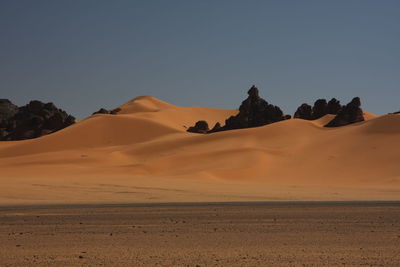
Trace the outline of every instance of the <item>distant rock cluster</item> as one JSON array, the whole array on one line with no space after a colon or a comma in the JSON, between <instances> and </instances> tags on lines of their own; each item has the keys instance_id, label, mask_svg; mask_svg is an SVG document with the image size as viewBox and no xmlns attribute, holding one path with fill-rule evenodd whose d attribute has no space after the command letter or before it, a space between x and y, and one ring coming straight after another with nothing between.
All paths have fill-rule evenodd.
<instances>
[{"instance_id":1,"label":"distant rock cluster","mask_svg":"<svg viewBox=\"0 0 400 267\"><path fill-rule=\"evenodd\" d=\"M298 118L308 120L313 120L318 119L328 114L332 114L334 115L338 114L341 110L342 106L339 101L334 98L333 98L328 102L324 99L319 99L315 102L313 107L305 103L300 106L296 111L294 115L294 118Z\"/></svg>"},{"instance_id":2,"label":"distant rock cluster","mask_svg":"<svg viewBox=\"0 0 400 267\"><path fill-rule=\"evenodd\" d=\"M279 107L270 104L259 96L259 92L258 88L253 85L248 92L248 97L242 103L239 108L239 112L238 114L227 119L224 126L221 126L218 122L210 131L206 121L198 121L194 126L189 128L187 132L202 133L209 133L223 131L228 130L248 128L261 126L284 120L292 118L290 115L284 115L282 111Z\"/></svg>"},{"instance_id":3,"label":"distant rock cluster","mask_svg":"<svg viewBox=\"0 0 400 267\"><path fill-rule=\"evenodd\" d=\"M35 100L24 106L20 107L16 106L10 101L6 99L0 99L0 140L5 141L21 140L35 138L55 132L75 123L75 118L64 111L58 108L52 103L45 103Z\"/></svg>"},{"instance_id":4,"label":"distant rock cluster","mask_svg":"<svg viewBox=\"0 0 400 267\"><path fill-rule=\"evenodd\" d=\"M99 114L109 114L114 115L118 114L119 110L120 112L121 110L122 109L118 108L111 110L109 110L102 108L101 109L93 113L92 115Z\"/></svg>"},{"instance_id":5,"label":"distant rock cluster","mask_svg":"<svg viewBox=\"0 0 400 267\"><path fill-rule=\"evenodd\" d=\"M324 126L327 127L335 127L344 126L353 123L357 122L364 121L363 110L359 107L361 106L361 102L359 97L354 97L351 102L346 105L342 106L337 99L333 98L328 102L324 99L319 99L315 102L313 107L305 103L300 106L296 111L293 118L298 118L308 120L315 120L320 118L328 114L336 115L334 119Z\"/></svg>"},{"instance_id":6,"label":"distant rock cluster","mask_svg":"<svg viewBox=\"0 0 400 267\"><path fill-rule=\"evenodd\" d=\"M218 123L211 129L206 121L202 120L197 122L194 126L188 128L187 132L198 133L210 133L228 130L248 128L261 126L284 120L290 119L291 115L285 115L279 107L270 104L260 97L258 88L253 85L248 92L248 97L240 105L238 114L227 119L223 127ZM341 105L337 99L333 98L328 102L324 99L318 99L313 106L305 103L298 107L293 118L308 120L316 120L328 114L337 115L324 127L335 127L344 126L353 123L364 121L363 112L361 108L361 102L359 97L355 97L351 102L346 105Z\"/></svg>"}]
</instances>

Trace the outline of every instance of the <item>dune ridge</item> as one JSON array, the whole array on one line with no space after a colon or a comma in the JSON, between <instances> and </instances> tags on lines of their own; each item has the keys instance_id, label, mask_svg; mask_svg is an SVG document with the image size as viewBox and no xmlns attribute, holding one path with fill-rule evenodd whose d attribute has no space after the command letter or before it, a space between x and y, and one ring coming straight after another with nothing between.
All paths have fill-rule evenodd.
<instances>
[{"instance_id":1,"label":"dune ridge","mask_svg":"<svg viewBox=\"0 0 400 267\"><path fill-rule=\"evenodd\" d=\"M34 139L0 143L0 203L45 203L128 202L274 200L399 200L400 186L400 166L398 162L400 134L400 116L395 114L379 116L364 111L365 121L338 128L327 128L323 127L334 115L327 115L315 121L291 119L260 127L220 132L204 135L186 132L187 128L198 120L205 119L212 124L221 123L230 116L237 114L238 110L231 110L197 107L179 107L150 96L142 96L134 99L121 106L118 115L97 114L53 134Z\"/></svg>"}]
</instances>

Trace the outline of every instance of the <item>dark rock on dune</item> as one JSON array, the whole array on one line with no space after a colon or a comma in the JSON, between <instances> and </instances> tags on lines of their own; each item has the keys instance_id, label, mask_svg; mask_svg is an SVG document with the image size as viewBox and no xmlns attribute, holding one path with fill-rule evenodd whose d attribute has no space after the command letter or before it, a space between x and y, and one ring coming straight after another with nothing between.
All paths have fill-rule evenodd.
<instances>
[{"instance_id":1,"label":"dark rock on dune","mask_svg":"<svg viewBox=\"0 0 400 267\"><path fill-rule=\"evenodd\" d=\"M292 118L292 116L288 114L286 114L283 116L284 120L288 120Z\"/></svg>"},{"instance_id":2,"label":"dark rock on dune","mask_svg":"<svg viewBox=\"0 0 400 267\"><path fill-rule=\"evenodd\" d=\"M221 125L218 121L209 132L209 133L219 131L220 127L221 129Z\"/></svg>"},{"instance_id":3,"label":"dark rock on dune","mask_svg":"<svg viewBox=\"0 0 400 267\"><path fill-rule=\"evenodd\" d=\"M325 99L318 99L314 104L312 111L312 115L313 119L318 119L328 114L327 103Z\"/></svg>"},{"instance_id":4,"label":"dark rock on dune","mask_svg":"<svg viewBox=\"0 0 400 267\"><path fill-rule=\"evenodd\" d=\"M335 115L339 113L342 108L339 101L334 98L333 98L328 102L324 99L319 99L314 103L313 107L305 103L300 106L296 111L294 115L295 118L298 118L308 120L315 120L320 118L328 114L332 114Z\"/></svg>"},{"instance_id":5,"label":"dark rock on dune","mask_svg":"<svg viewBox=\"0 0 400 267\"><path fill-rule=\"evenodd\" d=\"M210 130L208 130L208 123L207 126L207 131L205 125L206 121L198 121L194 127L190 127L187 131L189 132L204 133L209 133L223 131L228 130L248 128L261 126L291 118L291 115L284 115L282 111L279 107L270 104L259 96L259 92L258 88L253 85L248 91L248 97L242 103L239 108L239 112L237 115L229 117L225 122L225 126L221 126L219 122ZM199 123L203 123L200 125Z\"/></svg>"},{"instance_id":6,"label":"dark rock on dune","mask_svg":"<svg viewBox=\"0 0 400 267\"><path fill-rule=\"evenodd\" d=\"M0 140L4 140L8 141L28 139L39 137L62 129L75 123L75 118L64 111L58 108L52 103L45 103L35 100L24 106L17 108L16 113L14 108L13 115L8 117L0 123Z\"/></svg>"},{"instance_id":7,"label":"dark rock on dune","mask_svg":"<svg viewBox=\"0 0 400 267\"><path fill-rule=\"evenodd\" d=\"M359 107L361 106L361 102L359 97L354 97L352 101L342 108L341 110L332 121L325 125L325 127L338 127L343 126L354 123L364 121L363 110Z\"/></svg>"},{"instance_id":8,"label":"dark rock on dune","mask_svg":"<svg viewBox=\"0 0 400 267\"><path fill-rule=\"evenodd\" d=\"M209 127L207 122L203 120L196 122L195 126L189 128L187 131L193 133L201 133L205 134L206 133L209 131Z\"/></svg>"},{"instance_id":9,"label":"dark rock on dune","mask_svg":"<svg viewBox=\"0 0 400 267\"><path fill-rule=\"evenodd\" d=\"M312 107L309 105L305 103L298 108L297 109L294 115L294 118L299 118L307 120L311 120L313 119L312 112Z\"/></svg>"},{"instance_id":10,"label":"dark rock on dune","mask_svg":"<svg viewBox=\"0 0 400 267\"><path fill-rule=\"evenodd\" d=\"M118 114L121 110L120 108L117 108L112 110L111 109L110 114L114 115Z\"/></svg>"},{"instance_id":11,"label":"dark rock on dune","mask_svg":"<svg viewBox=\"0 0 400 267\"><path fill-rule=\"evenodd\" d=\"M115 115L120 111L122 110L120 108L112 109L114 110L109 110L102 108L101 109L93 113L92 115L99 114L110 114Z\"/></svg>"},{"instance_id":12,"label":"dark rock on dune","mask_svg":"<svg viewBox=\"0 0 400 267\"><path fill-rule=\"evenodd\" d=\"M341 111L342 107L342 106L338 100L334 98L333 98L328 102L327 107L327 112L328 114L332 114L336 115L337 114Z\"/></svg>"},{"instance_id":13,"label":"dark rock on dune","mask_svg":"<svg viewBox=\"0 0 400 267\"><path fill-rule=\"evenodd\" d=\"M239 108L239 112L236 116L232 116L226 120L225 125L219 129L219 131L237 129L248 128L261 126L280 121L284 120L288 118L288 116L283 114L282 110L278 107L270 104L259 96L259 92L258 88L253 85L248 92L248 97L242 103Z\"/></svg>"},{"instance_id":14,"label":"dark rock on dune","mask_svg":"<svg viewBox=\"0 0 400 267\"><path fill-rule=\"evenodd\" d=\"M101 109L93 113L92 115L99 114L109 114L110 113L109 110L102 108Z\"/></svg>"}]
</instances>

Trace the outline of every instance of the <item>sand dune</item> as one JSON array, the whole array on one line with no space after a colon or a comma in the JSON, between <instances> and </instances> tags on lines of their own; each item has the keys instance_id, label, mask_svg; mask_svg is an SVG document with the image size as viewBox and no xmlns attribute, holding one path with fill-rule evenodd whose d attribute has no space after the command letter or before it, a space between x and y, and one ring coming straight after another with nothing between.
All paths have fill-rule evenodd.
<instances>
[{"instance_id":1,"label":"sand dune","mask_svg":"<svg viewBox=\"0 0 400 267\"><path fill-rule=\"evenodd\" d=\"M398 200L400 191L400 166L398 162L400 143L400 115L379 116L365 112L366 121L339 128L326 128L322 127L334 116L328 115L316 121L292 119L261 127L221 132L204 135L185 132L187 128L202 119L207 120L211 126L217 122L223 123L226 118L238 111L198 107L178 107L152 97L147 96L137 98L123 105L118 115L98 114L90 117L54 134L31 140L0 143L0 203L142 202L185 201L282 200Z\"/></svg>"}]
</instances>

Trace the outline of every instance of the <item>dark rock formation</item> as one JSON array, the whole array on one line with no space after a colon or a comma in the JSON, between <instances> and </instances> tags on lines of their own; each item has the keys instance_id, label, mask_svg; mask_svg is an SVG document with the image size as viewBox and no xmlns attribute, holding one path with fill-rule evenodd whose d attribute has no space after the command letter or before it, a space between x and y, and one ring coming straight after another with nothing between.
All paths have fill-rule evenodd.
<instances>
[{"instance_id":1,"label":"dark rock formation","mask_svg":"<svg viewBox=\"0 0 400 267\"><path fill-rule=\"evenodd\" d=\"M239 108L239 112L236 116L232 116L226 120L225 125L219 129L219 131L245 128L256 127L261 126L280 121L290 118L290 116L284 115L282 111L279 107L270 104L259 96L259 92L258 88L253 85L249 90L247 99L243 101Z\"/></svg>"},{"instance_id":2,"label":"dark rock formation","mask_svg":"<svg viewBox=\"0 0 400 267\"><path fill-rule=\"evenodd\" d=\"M14 105L10 100L6 99L0 99L0 123L3 121L7 120L11 117L15 115L18 111L18 106ZM1 124L0 126L1 128Z\"/></svg>"},{"instance_id":3,"label":"dark rock formation","mask_svg":"<svg viewBox=\"0 0 400 267\"><path fill-rule=\"evenodd\" d=\"M298 108L297 109L294 115L294 118L299 118L307 120L311 120L313 119L313 115L312 108L311 106L305 103Z\"/></svg>"},{"instance_id":4,"label":"dark rock formation","mask_svg":"<svg viewBox=\"0 0 400 267\"><path fill-rule=\"evenodd\" d=\"M342 108L341 110L332 121L331 121L324 127L336 127L343 126L354 123L364 121L363 110L359 107L361 106L361 102L359 97L354 97L352 101Z\"/></svg>"},{"instance_id":5,"label":"dark rock formation","mask_svg":"<svg viewBox=\"0 0 400 267\"><path fill-rule=\"evenodd\" d=\"M102 108L101 109L93 113L92 115L99 114L108 114L111 112L109 110Z\"/></svg>"},{"instance_id":6,"label":"dark rock formation","mask_svg":"<svg viewBox=\"0 0 400 267\"><path fill-rule=\"evenodd\" d=\"M102 108L101 109L93 113L92 115L99 114L110 114L115 115L120 111L122 110L120 108L112 109L114 110L109 110Z\"/></svg>"},{"instance_id":7,"label":"dark rock formation","mask_svg":"<svg viewBox=\"0 0 400 267\"><path fill-rule=\"evenodd\" d=\"M213 132L219 131L221 127L221 125L218 121L210 131L209 130L210 133Z\"/></svg>"},{"instance_id":8,"label":"dark rock formation","mask_svg":"<svg viewBox=\"0 0 400 267\"><path fill-rule=\"evenodd\" d=\"M191 127L187 130L188 132L205 133L209 133L228 130L256 127L292 118L290 115L284 115L281 109L278 107L270 104L260 97L258 88L253 85L248 92L248 97L242 103L239 108L239 112L236 116L232 116L225 121L225 125L221 127L222 126L218 123L210 130L205 131L205 121L201 121L197 122L195 126ZM202 128L197 124L202 122ZM208 123L207 126L208 129Z\"/></svg>"},{"instance_id":9,"label":"dark rock formation","mask_svg":"<svg viewBox=\"0 0 400 267\"><path fill-rule=\"evenodd\" d=\"M2 120L0 124L0 140L4 140L8 141L28 139L39 137L62 129L75 123L75 118L64 111L58 108L52 103L45 103L38 101L32 101L27 105L17 108L15 113L15 105L8 101L8 106L12 105L11 107L13 115ZM3 111L2 114L6 114Z\"/></svg>"},{"instance_id":10,"label":"dark rock formation","mask_svg":"<svg viewBox=\"0 0 400 267\"><path fill-rule=\"evenodd\" d=\"M328 114L332 114L336 115L337 114L341 111L342 107L342 106L338 100L334 98L333 98L328 102L327 107L327 112Z\"/></svg>"},{"instance_id":11,"label":"dark rock formation","mask_svg":"<svg viewBox=\"0 0 400 267\"><path fill-rule=\"evenodd\" d=\"M313 119L318 119L328 114L327 103L328 102L324 99L318 99L314 104L312 111L312 115Z\"/></svg>"},{"instance_id":12,"label":"dark rock formation","mask_svg":"<svg viewBox=\"0 0 400 267\"><path fill-rule=\"evenodd\" d=\"M203 120L196 122L195 126L191 127L187 130L188 132L197 133L202 133L204 134L208 132L209 131L209 127L207 122Z\"/></svg>"},{"instance_id":13,"label":"dark rock formation","mask_svg":"<svg viewBox=\"0 0 400 267\"><path fill-rule=\"evenodd\" d=\"M334 98L333 98L328 102L324 99L319 99L314 103L313 107L305 103L300 106L296 111L294 115L295 118L298 118L308 120L313 120L318 119L328 114L332 114L335 115L339 113L342 108L339 101Z\"/></svg>"},{"instance_id":14,"label":"dark rock formation","mask_svg":"<svg viewBox=\"0 0 400 267\"><path fill-rule=\"evenodd\" d=\"M111 109L110 114L114 115L118 114L121 110L120 108L116 108L112 110Z\"/></svg>"}]
</instances>

